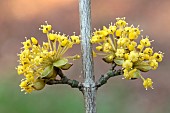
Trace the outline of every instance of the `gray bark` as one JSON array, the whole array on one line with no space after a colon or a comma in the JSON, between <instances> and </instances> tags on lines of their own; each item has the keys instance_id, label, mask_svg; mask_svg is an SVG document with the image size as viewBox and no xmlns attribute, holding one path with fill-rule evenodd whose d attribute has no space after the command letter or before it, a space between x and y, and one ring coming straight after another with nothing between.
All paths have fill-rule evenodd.
<instances>
[{"instance_id":1,"label":"gray bark","mask_svg":"<svg viewBox=\"0 0 170 113\"><path fill-rule=\"evenodd\" d=\"M86 113L96 113L96 95L95 80L93 68L93 63L92 50L90 41L91 33L91 0L79 0L79 6L80 20L81 38L81 48L82 54L83 72L84 81L83 84L83 92L85 101L85 105Z\"/></svg>"}]
</instances>

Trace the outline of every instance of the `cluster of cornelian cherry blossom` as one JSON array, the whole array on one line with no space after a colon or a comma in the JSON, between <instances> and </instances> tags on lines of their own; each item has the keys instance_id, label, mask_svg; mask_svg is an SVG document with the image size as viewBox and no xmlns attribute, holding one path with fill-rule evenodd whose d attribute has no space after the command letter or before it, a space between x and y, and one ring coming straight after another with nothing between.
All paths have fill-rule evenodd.
<instances>
[{"instance_id":1,"label":"cluster of cornelian cherry blossom","mask_svg":"<svg viewBox=\"0 0 170 113\"><path fill-rule=\"evenodd\" d=\"M97 44L96 49L98 52L93 51L94 54L103 56L103 60L107 63L115 64L122 67L124 79L128 79L141 78L143 81L143 85L146 89L149 87L153 88L153 83L150 77L145 79L140 72L147 72L152 69L152 70L156 70L158 66L158 63L162 61L163 56L163 52L154 52L151 46L152 41L150 41L149 36L144 37L140 35L142 30L139 29L139 26L135 27L132 25L129 26L125 19L126 18L117 18L115 24L110 24L108 28L103 25L103 29L95 30L92 35L91 40L91 44ZM56 67L62 70L66 70L70 68L72 64L68 62L68 59L77 59L81 57L79 55L64 57L63 54L75 44L80 44L80 37L75 35L75 33L71 36L67 36L64 34L56 33L52 30L52 26L47 23L41 26L40 30L47 35L48 41L40 45L38 41L34 36L29 39L26 38L26 41L22 42L23 46L21 50L20 54L18 54L19 58L19 64L17 70L19 75L23 75L26 77L21 80L20 88L27 93L33 92L31 91L35 90L39 90L43 89L46 83L46 79L55 79L57 75L54 69Z\"/></svg>"}]
</instances>

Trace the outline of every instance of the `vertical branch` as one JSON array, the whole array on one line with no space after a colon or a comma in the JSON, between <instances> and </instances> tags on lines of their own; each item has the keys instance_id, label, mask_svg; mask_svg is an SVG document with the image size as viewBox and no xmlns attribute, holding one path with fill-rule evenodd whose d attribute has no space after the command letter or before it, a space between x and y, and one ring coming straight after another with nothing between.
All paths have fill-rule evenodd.
<instances>
[{"instance_id":1,"label":"vertical branch","mask_svg":"<svg viewBox=\"0 0 170 113\"><path fill-rule=\"evenodd\" d=\"M82 54L83 72L84 81L83 86L83 92L85 101L85 105L86 113L96 113L96 92L95 83L95 79L93 71L93 63L92 50L90 41L91 33L91 0L79 0L79 5L80 21L81 39L81 48Z\"/></svg>"}]
</instances>

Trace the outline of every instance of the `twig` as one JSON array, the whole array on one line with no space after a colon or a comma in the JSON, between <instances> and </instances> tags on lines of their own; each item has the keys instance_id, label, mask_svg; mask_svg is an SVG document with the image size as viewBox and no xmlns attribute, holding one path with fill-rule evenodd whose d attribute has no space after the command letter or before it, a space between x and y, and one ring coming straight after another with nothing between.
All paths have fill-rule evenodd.
<instances>
[{"instance_id":1,"label":"twig","mask_svg":"<svg viewBox=\"0 0 170 113\"><path fill-rule=\"evenodd\" d=\"M123 73L123 70L122 69L116 70L115 69L116 65L114 64L113 63L112 69L111 69L106 73L103 75L101 75L101 76L97 82L96 83L96 89L97 89L103 85L106 84L109 78L114 77L120 75L124 74Z\"/></svg>"},{"instance_id":2,"label":"twig","mask_svg":"<svg viewBox=\"0 0 170 113\"><path fill-rule=\"evenodd\" d=\"M77 88L81 91L82 91L82 87L83 87L82 83L80 83L80 82L76 80L72 80L68 78L63 74L62 70L58 68L54 68L55 72L56 70L57 75L59 75L61 79L60 80L52 79L46 80L46 84L50 85L57 84L68 84L69 85L73 88Z\"/></svg>"}]
</instances>

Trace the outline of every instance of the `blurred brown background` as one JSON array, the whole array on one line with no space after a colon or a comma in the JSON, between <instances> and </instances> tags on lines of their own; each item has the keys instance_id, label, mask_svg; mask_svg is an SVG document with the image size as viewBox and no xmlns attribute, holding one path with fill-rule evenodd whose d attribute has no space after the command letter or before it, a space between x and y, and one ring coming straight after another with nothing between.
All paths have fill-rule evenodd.
<instances>
[{"instance_id":1,"label":"blurred brown background","mask_svg":"<svg viewBox=\"0 0 170 113\"><path fill-rule=\"evenodd\" d=\"M72 89L68 86L62 85L52 86L48 86L41 91L26 95L22 92L20 92L19 84L22 77L17 75L15 68L18 65L17 60L18 60L17 53L20 53L21 42L26 39L23 37L28 37L34 36L42 41L47 39L38 29L46 20L52 25L54 30L71 35L74 31L78 34L80 34L79 25L79 21L78 0L5 0L0 0L0 78L0 113L48 113L84 113L83 96L77 89ZM141 80L127 81L129 80L122 80L121 76L113 78L108 81L108 84L99 89L97 95L97 109L98 113L170 113L170 79L169 75L170 71L169 51L170 47L170 0L92 0L92 28L102 28L103 25L107 26L111 22L115 22L115 18L120 17L126 17L126 19L129 24L140 25L140 29L143 29L142 35L149 35L151 40L155 40L152 44L154 51L163 51L165 54L163 61L160 63L160 67L155 71L151 71L143 75L153 78L154 83L154 90L149 89L147 92L143 87ZM74 61L75 63L71 70L64 72L72 78L82 80L81 71L81 60L77 61ZM95 58L95 73L97 78L102 74L106 72L109 67L108 65L98 58ZM72 54L76 51L80 53L80 48L76 46L66 54Z\"/></svg>"}]
</instances>

